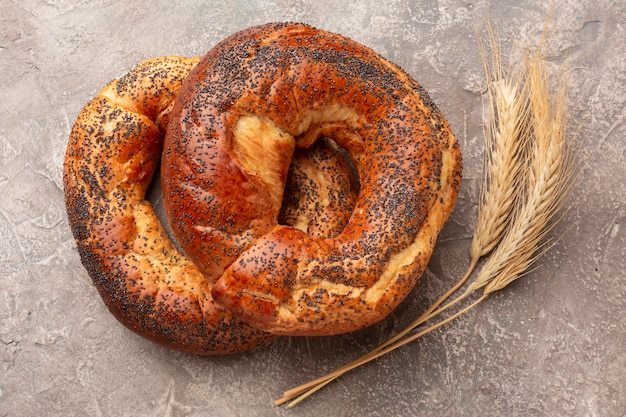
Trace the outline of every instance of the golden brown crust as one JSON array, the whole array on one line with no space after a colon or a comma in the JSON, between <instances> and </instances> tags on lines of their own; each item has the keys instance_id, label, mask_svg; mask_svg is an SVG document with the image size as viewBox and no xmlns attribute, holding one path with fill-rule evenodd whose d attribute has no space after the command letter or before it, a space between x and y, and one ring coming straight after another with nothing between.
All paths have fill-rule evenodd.
<instances>
[{"instance_id":1,"label":"golden brown crust","mask_svg":"<svg viewBox=\"0 0 626 417\"><path fill-rule=\"evenodd\" d=\"M166 57L141 63L123 77L110 83L81 111L70 135L64 166L64 185L68 217L83 262L108 308L128 328L159 343L175 349L198 354L225 354L249 349L270 340L272 336L247 325L214 302L211 295L211 284L185 256L177 250L168 237L149 203L143 197L161 156L163 135L171 107L183 80L199 59L194 58Z\"/></svg>"},{"instance_id":2,"label":"golden brown crust","mask_svg":"<svg viewBox=\"0 0 626 417\"><path fill-rule=\"evenodd\" d=\"M172 113L172 120L167 133L162 169L165 204L172 227L184 249L209 279L217 281L213 288L213 297L237 316L259 328L279 334L321 335L345 332L367 326L383 318L405 298L425 269L439 232L452 209L461 180L461 151L445 119L418 83L407 74L371 50L344 37L300 24L271 24L244 30L223 41L207 54L186 80ZM258 118L279 138L290 137L275 152L286 152L293 147L309 148L320 135L327 135L348 151L358 170L361 187L353 212L343 232L331 238L315 237L293 227L277 224L278 212L268 191L289 165L290 154L266 176L266 167L250 168L253 163L240 161L233 150L239 142L235 126L244 118Z\"/></svg>"}]
</instances>

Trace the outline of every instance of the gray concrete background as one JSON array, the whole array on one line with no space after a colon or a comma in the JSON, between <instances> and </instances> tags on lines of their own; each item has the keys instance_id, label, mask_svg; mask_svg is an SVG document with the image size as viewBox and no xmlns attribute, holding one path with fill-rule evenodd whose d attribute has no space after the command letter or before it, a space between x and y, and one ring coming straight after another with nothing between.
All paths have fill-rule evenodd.
<instances>
[{"instance_id":1,"label":"gray concrete background","mask_svg":"<svg viewBox=\"0 0 626 417\"><path fill-rule=\"evenodd\" d=\"M410 321L464 272L479 190L482 148L481 124L483 76L474 35L475 27L483 24L489 2L452 0L278 1L243 1L0 0L0 361L0 416L508 416L625 416L626 404L626 283L626 2L605 0L493 1L489 12L500 28L506 55L521 41L538 42L549 3L554 5L549 60L556 67L568 61L571 75L571 130L578 130L580 173L563 219L550 236L560 237L555 247L541 260L539 268L450 325L338 380L295 409L275 408L271 402L285 390L327 372L380 343ZM281 338L257 350L237 356L208 358L190 356L160 348L124 329L105 309L81 264L66 219L62 188L62 164L68 133L79 110L104 84L144 59L168 54L199 55L237 29L274 20L302 21L353 37L400 65L424 85L450 121L460 141L465 158L464 181L455 212L445 228L424 278L402 306L378 325L353 334L329 338Z\"/></svg>"}]
</instances>

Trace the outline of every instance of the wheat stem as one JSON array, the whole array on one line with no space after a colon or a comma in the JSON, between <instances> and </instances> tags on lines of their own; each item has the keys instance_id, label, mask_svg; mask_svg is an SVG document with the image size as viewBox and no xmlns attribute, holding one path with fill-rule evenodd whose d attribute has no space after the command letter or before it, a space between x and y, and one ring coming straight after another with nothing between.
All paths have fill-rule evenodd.
<instances>
[{"instance_id":1,"label":"wheat stem","mask_svg":"<svg viewBox=\"0 0 626 417\"><path fill-rule=\"evenodd\" d=\"M326 375L308 383L284 392L283 397L275 401L275 405L281 405L297 396L297 398L289 404L290 407L297 404L340 376L351 370L363 365L413 341L420 337L437 329L448 323L473 308L485 299L488 296L484 295L468 306L447 318L409 337L399 340L383 349L379 350L374 354L365 355L347 365Z\"/></svg>"},{"instance_id":2,"label":"wheat stem","mask_svg":"<svg viewBox=\"0 0 626 417\"><path fill-rule=\"evenodd\" d=\"M441 308L437 309L440 305L461 287L469 277L475 265L475 263L457 284L451 288L435 302L421 315L404 329L404 330L366 354L341 367L329 374L285 392L282 398L275 401L275 405L280 405L286 402L305 391L310 390L310 395L330 382L345 373L354 368L356 363L365 363L362 361L370 360L381 351L401 339L414 329L425 322L456 304L461 299L457 299ZM305 398L290 403L291 406Z\"/></svg>"}]
</instances>

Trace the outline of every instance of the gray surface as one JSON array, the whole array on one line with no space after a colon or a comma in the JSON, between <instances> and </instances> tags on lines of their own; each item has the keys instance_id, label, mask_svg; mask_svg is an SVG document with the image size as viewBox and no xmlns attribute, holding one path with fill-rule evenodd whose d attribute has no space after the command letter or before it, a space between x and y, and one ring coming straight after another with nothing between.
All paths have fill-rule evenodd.
<instances>
[{"instance_id":1,"label":"gray surface","mask_svg":"<svg viewBox=\"0 0 626 417\"><path fill-rule=\"evenodd\" d=\"M555 0L550 61L558 65L567 60L571 69L572 129L579 129L581 175L573 190L572 206L552 235L562 237L538 269L451 325L339 380L296 409L276 408L271 403L282 391L328 371L372 347L399 329L464 272L476 207L482 150L481 113L482 70L475 45L474 28L486 16L486 2L458 1L249 1L193 2L96 0L0 0L0 275L0 416L276 416L408 416L412 415L449 416L623 416L626 409L625 253L626 243L626 2ZM62 164L68 133L80 108L109 80L120 75L142 59L169 54L200 55L225 36L244 27L274 20L306 21L322 28L342 33L368 45L406 69L426 87L450 121L460 141L465 157L464 182L455 213L443 232L425 277L408 299L391 317L374 327L349 335L330 338L282 338L253 352L231 357L203 358L167 351L127 331L107 312L81 265L65 216L62 187ZM492 3L491 14L498 21L508 53L520 39L539 40L548 2L507 0Z\"/></svg>"}]
</instances>

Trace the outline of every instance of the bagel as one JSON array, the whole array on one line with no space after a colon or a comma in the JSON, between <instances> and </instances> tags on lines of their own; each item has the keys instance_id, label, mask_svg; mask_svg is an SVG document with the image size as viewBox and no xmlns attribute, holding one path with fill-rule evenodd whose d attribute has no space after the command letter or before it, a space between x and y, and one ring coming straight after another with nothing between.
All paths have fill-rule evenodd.
<instances>
[{"instance_id":1,"label":"bagel","mask_svg":"<svg viewBox=\"0 0 626 417\"><path fill-rule=\"evenodd\" d=\"M347 38L302 24L274 23L242 30L219 43L203 57L184 82L172 110L165 138L161 169L164 204L174 235L192 261L211 283L213 299L240 319L263 331L285 335L329 335L351 331L373 324L387 315L406 297L424 271L440 231L453 208L461 180L462 163L460 148L446 120L422 87L405 72L370 49ZM330 137L348 153L357 169L360 186L354 208L341 232L332 236L314 236L296 225L278 224L288 170L295 150L312 147L321 135Z\"/></svg>"},{"instance_id":2,"label":"bagel","mask_svg":"<svg viewBox=\"0 0 626 417\"><path fill-rule=\"evenodd\" d=\"M180 57L163 57L142 62L121 78L108 84L80 112L70 134L64 164L64 192L69 221L83 263L107 307L120 322L135 332L167 347L195 354L225 354L248 350L272 339L272 335L255 329L232 316L230 312L215 303L211 296L212 285L170 239L149 202L145 200L145 194L161 155L163 135L167 126L171 109L182 82L200 59ZM299 152L290 169L286 187L288 197L282 207L281 220L284 224L303 225L312 235L330 236L340 232L356 198L356 189L351 180L353 174L347 159L330 140L318 142L314 148ZM314 205L307 202L307 198L318 202Z\"/></svg>"}]
</instances>

